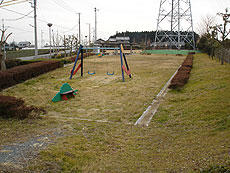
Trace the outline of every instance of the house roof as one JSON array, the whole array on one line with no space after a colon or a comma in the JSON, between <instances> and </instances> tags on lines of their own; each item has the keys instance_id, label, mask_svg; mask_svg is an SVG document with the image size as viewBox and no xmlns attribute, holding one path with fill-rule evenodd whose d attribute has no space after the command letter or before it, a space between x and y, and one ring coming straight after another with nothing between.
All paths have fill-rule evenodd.
<instances>
[{"instance_id":1,"label":"house roof","mask_svg":"<svg viewBox=\"0 0 230 173\"><path fill-rule=\"evenodd\" d=\"M21 41L23 42L19 42L18 44L32 44L28 41Z\"/></svg>"},{"instance_id":2,"label":"house roof","mask_svg":"<svg viewBox=\"0 0 230 173\"><path fill-rule=\"evenodd\" d=\"M116 40L123 41L129 41L130 39L130 37L116 37Z\"/></svg>"}]
</instances>

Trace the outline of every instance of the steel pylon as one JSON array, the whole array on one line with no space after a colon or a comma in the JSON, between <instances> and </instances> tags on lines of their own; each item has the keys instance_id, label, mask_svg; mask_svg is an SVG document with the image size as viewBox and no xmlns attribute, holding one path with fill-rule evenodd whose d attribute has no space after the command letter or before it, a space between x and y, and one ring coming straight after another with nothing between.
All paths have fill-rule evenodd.
<instances>
[{"instance_id":1,"label":"steel pylon","mask_svg":"<svg viewBox=\"0 0 230 173\"><path fill-rule=\"evenodd\" d=\"M154 47L164 47L181 49L181 47L183 47L187 44L191 46L194 50L195 48L195 36L193 28L193 22L192 15L191 4L190 0L161 0L160 3L159 13L157 21L157 27L154 45Z\"/></svg>"}]
</instances>

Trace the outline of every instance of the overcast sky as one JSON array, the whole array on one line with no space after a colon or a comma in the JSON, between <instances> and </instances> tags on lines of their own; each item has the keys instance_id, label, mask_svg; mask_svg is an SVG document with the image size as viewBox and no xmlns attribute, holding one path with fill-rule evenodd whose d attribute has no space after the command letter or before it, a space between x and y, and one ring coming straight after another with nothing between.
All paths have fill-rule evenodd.
<instances>
[{"instance_id":1,"label":"overcast sky","mask_svg":"<svg viewBox=\"0 0 230 173\"><path fill-rule=\"evenodd\" d=\"M55 33L58 31L60 35L69 34L78 34L78 16L76 13L81 12L81 23L82 37L88 36L89 29L87 23L91 23L91 32L93 32L94 26L94 8L96 7L99 9L98 14L98 38L106 39L110 36L115 34L117 30L118 32L127 31L151 31L156 30L156 23L160 4L160 0L118 0L114 1L104 0L86 0L82 1L74 0L38 0L38 35L39 44L40 46L42 37L45 43L49 40L47 21L54 24L52 28ZM4 24L8 27L8 32L14 32L9 41L15 40L16 42L28 40L34 43L33 24L33 18L26 17L19 20L19 18L23 16L11 11L7 11L6 9L15 11L20 13L27 14L33 10L29 2L24 3L10 6L4 8L0 8L0 19L5 19L4 20ZM216 16L216 12L224 12L225 8L230 8L230 0L191 0L194 25L194 30L197 31L198 23L200 23L202 17L209 15ZM32 12L29 16L33 16ZM2 26L2 20L0 22Z\"/></svg>"}]
</instances>

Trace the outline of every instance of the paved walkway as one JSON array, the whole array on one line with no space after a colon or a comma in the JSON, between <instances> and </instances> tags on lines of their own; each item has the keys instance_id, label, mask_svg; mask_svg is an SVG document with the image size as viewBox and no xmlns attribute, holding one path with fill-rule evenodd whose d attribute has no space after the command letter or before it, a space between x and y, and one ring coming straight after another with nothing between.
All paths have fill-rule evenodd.
<instances>
[{"instance_id":1,"label":"paved walkway","mask_svg":"<svg viewBox=\"0 0 230 173\"><path fill-rule=\"evenodd\" d=\"M15 59L26 60L32 60L42 58L46 58L49 59L50 58L50 54L41 54L43 55L38 55L38 57L36 58L35 56L21 57ZM63 51L59 52L59 53L63 54L65 52ZM67 55L70 51L68 50L66 51ZM57 53L53 53L51 54L52 56L56 54Z\"/></svg>"}]
</instances>

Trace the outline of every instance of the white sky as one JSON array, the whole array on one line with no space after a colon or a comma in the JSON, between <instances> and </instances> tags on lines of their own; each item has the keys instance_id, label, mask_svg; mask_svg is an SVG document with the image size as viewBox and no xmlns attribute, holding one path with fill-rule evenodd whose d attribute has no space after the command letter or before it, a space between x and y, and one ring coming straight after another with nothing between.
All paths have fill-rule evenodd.
<instances>
[{"instance_id":1,"label":"white sky","mask_svg":"<svg viewBox=\"0 0 230 173\"><path fill-rule=\"evenodd\" d=\"M49 39L47 21L54 24L53 28L54 32L58 31L60 35L69 34L78 34L78 17L77 12L81 12L81 23L82 37L88 36L88 26L86 23L91 23L91 32L93 32L94 24L94 8L96 7L99 9L98 14L98 38L106 39L110 36L115 34L118 31L151 31L156 30L156 22L159 10L160 0L118 0L114 1L104 0L86 0L82 1L74 0L38 0L38 34L39 46L41 43L41 32L43 32L43 38L47 43ZM22 15L7 11L1 8L0 9L0 19L5 19L4 24L9 27L8 32L14 32L9 41L15 40L16 42L28 40L34 43L34 34L32 24L33 26L33 18L26 17L23 19L16 21L10 21L6 19L16 19L22 17ZM224 12L225 8L230 8L230 0L191 0L194 24L194 30L197 31L198 23L200 23L202 17L209 15L216 16L216 12ZM27 15L32 9L29 2L5 7L7 9L16 11ZM32 12L29 16L33 16ZM2 26L2 20L0 23ZM74 26L76 27L71 30Z\"/></svg>"}]
</instances>

